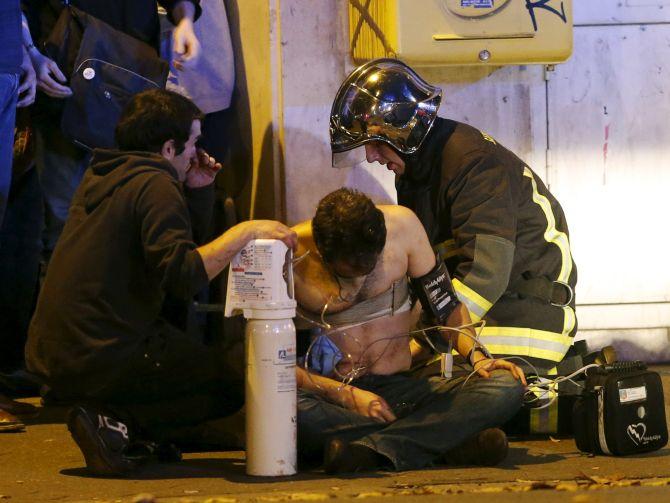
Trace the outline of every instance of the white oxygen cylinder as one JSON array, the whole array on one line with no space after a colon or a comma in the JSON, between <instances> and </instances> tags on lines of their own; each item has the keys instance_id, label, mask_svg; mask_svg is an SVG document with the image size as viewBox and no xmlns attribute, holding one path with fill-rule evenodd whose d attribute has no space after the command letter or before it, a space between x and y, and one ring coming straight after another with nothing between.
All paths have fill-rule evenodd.
<instances>
[{"instance_id":1,"label":"white oxygen cylinder","mask_svg":"<svg viewBox=\"0 0 670 503\"><path fill-rule=\"evenodd\" d=\"M296 367L296 350L295 329L292 319L265 320L253 319L247 321L246 330L246 455L246 470L249 475L271 476L290 475L297 473L297 460Z\"/></svg>"},{"instance_id":2,"label":"white oxygen cylinder","mask_svg":"<svg viewBox=\"0 0 670 503\"><path fill-rule=\"evenodd\" d=\"M297 399L296 372L296 334L292 319L295 315L296 302L293 297L292 252L279 240L256 239L247 244L231 261L226 301L225 315L230 316L242 312L246 320L245 338L246 374L246 471L248 475L265 476L282 476L295 474L297 470Z\"/></svg>"}]
</instances>

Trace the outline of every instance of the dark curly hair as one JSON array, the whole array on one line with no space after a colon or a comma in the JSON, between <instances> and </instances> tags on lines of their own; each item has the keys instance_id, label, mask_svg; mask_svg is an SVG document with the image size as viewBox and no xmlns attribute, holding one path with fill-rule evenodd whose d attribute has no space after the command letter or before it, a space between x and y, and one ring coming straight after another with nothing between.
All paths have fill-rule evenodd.
<instances>
[{"instance_id":1,"label":"dark curly hair","mask_svg":"<svg viewBox=\"0 0 670 503\"><path fill-rule=\"evenodd\" d=\"M356 190L347 188L341 188L325 196L319 203L312 223L313 237L318 250L326 263L332 264L338 262L343 262L350 266L362 271L369 271L373 269L386 242L386 228L383 214L365 194Z\"/></svg>"},{"instance_id":2,"label":"dark curly hair","mask_svg":"<svg viewBox=\"0 0 670 503\"><path fill-rule=\"evenodd\" d=\"M132 97L124 109L115 130L115 139L120 150L129 151L139 151L160 152L165 141L174 140L177 154L181 154L189 137L193 120L201 120L203 115L196 105L185 97L176 93L162 89L152 89L138 93Z\"/></svg>"}]
</instances>

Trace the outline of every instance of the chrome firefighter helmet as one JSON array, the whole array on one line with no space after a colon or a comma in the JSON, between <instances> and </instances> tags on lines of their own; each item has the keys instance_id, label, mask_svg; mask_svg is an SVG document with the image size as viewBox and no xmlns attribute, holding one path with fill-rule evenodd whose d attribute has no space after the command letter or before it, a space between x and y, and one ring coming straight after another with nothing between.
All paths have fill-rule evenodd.
<instances>
[{"instance_id":1,"label":"chrome firefighter helmet","mask_svg":"<svg viewBox=\"0 0 670 503\"><path fill-rule=\"evenodd\" d=\"M341 86L333 103L330 119L331 150L335 154L344 152L376 140L385 142L403 154L411 154L417 151L435 121L441 100L441 89L427 83L403 62L393 59L377 59L361 65L351 73Z\"/></svg>"}]
</instances>

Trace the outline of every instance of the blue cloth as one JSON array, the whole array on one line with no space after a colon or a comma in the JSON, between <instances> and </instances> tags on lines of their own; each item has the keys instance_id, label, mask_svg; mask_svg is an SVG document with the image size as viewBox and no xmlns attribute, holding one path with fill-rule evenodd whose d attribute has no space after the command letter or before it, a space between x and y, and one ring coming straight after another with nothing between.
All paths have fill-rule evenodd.
<instances>
[{"instance_id":1,"label":"blue cloth","mask_svg":"<svg viewBox=\"0 0 670 503\"><path fill-rule=\"evenodd\" d=\"M310 352L309 365L310 369L322 375L328 376L332 374L336 366L343 357L342 353L339 349L327 336L322 334L317 337L312 344Z\"/></svg>"},{"instance_id":2,"label":"blue cloth","mask_svg":"<svg viewBox=\"0 0 670 503\"><path fill-rule=\"evenodd\" d=\"M19 74L22 60L21 12L19 4L19 0L0 0L0 73Z\"/></svg>"},{"instance_id":3,"label":"blue cloth","mask_svg":"<svg viewBox=\"0 0 670 503\"><path fill-rule=\"evenodd\" d=\"M354 381L352 385L375 393L385 399L398 419L394 422L386 424L380 423L327 401L312 393L298 390L298 443L300 454L313 459L321 454L326 441L337 437L349 442L366 446L389 459L396 470L420 469L443 459L446 453L484 429L503 425L521 408L524 388L508 371L495 370L488 379L473 377L462 387L465 378L444 379L439 377L417 378L402 374L388 375L368 375Z\"/></svg>"},{"instance_id":4,"label":"blue cloth","mask_svg":"<svg viewBox=\"0 0 670 503\"><path fill-rule=\"evenodd\" d=\"M14 73L0 73L0 225L1 225L8 199L11 182L14 130L19 79L18 74Z\"/></svg>"}]
</instances>

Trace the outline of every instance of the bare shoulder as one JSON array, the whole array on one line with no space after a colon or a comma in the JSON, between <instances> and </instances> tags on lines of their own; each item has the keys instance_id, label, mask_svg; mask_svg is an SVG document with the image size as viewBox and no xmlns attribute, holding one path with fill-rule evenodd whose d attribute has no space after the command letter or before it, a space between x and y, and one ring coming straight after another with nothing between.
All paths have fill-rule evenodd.
<instances>
[{"instance_id":1,"label":"bare shoulder","mask_svg":"<svg viewBox=\"0 0 670 503\"><path fill-rule=\"evenodd\" d=\"M413 211L400 205L390 206L379 206L384 213L387 225L387 244L399 254L405 254L407 258L407 272L413 277L423 274L433 266L435 257L427 235L421 222Z\"/></svg>"},{"instance_id":2,"label":"bare shoulder","mask_svg":"<svg viewBox=\"0 0 670 503\"><path fill-rule=\"evenodd\" d=\"M293 269L294 275L294 284L296 299L301 307L312 312L318 312L329 299L336 297L339 291L339 287L326 269L317 250L313 239L311 221L309 220L295 225L291 228L298 234L298 245L294 255L296 262Z\"/></svg>"},{"instance_id":3,"label":"bare shoulder","mask_svg":"<svg viewBox=\"0 0 670 503\"><path fill-rule=\"evenodd\" d=\"M414 235L417 231L422 229L420 221L413 211L403 206L397 205L381 205L377 207L383 212L388 233L390 234L401 233L405 235Z\"/></svg>"},{"instance_id":4,"label":"bare shoulder","mask_svg":"<svg viewBox=\"0 0 670 503\"><path fill-rule=\"evenodd\" d=\"M298 247L295 253L296 257L297 256L301 255L307 251L312 249L314 245L312 234L311 220L307 220L299 223L290 228L295 231L298 237Z\"/></svg>"}]
</instances>

